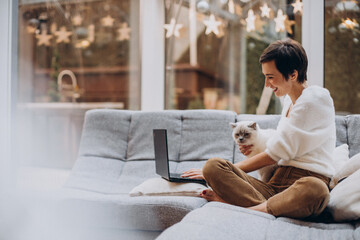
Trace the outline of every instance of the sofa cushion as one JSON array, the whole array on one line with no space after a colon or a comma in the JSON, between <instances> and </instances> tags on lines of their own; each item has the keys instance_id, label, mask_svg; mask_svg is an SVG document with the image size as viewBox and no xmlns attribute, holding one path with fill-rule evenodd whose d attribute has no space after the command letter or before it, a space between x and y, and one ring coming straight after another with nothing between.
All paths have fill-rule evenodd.
<instances>
[{"instance_id":1,"label":"sofa cushion","mask_svg":"<svg viewBox=\"0 0 360 240\"><path fill-rule=\"evenodd\" d=\"M330 193L330 200L328 206L330 209L335 220L338 221L346 221L355 220L360 218L360 184L359 186L360 178L360 169L359 169L335 186Z\"/></svg>"},{"instance_id":2,"label":"sofa cushion","mask_svg":"<svg viewBox=\"0 0 360 240\"><path fill-rule=\"evenodd\" d=\"M169 111L149 112L136 112L132 114L129 135L129 140L127 154L127 160L155 159L154 157L153 129L167 129L168 148L169 158L171 160L179 160L179 150L181 139L181 111Z\"/></svg>"},{"instance_id":3,"label":"sofa cushion","mask_svg":"<svg viewBox=\"0 0 360 240\"><path fill-rule=\"evenodd\" d=\"M74 189L66 188L61 191L62 200L60 208L68 221L72 221L75 224L80 222L83 226L88 228L95 227L98 229L113 229L161 231L178 222L189 212L204 205L207 201L199 197L163 196L152 196L132 197L122 194L104 194Z\"/></svg>"},{"instance_id":4,"label":"sofa cushion","mask_svg":"<svg viewBox=\"0 0 360 240\"><path fill-rule=\"evenodd\" d=\"M131 189L148 179L156 177L154 160L125 162L112 159L93 157L80 157L77 161L71 173L64 186L67 187L81 189L107 194L128 194Z\"/></svg>"},{"instance_id":5,"label":"sofa cushion","mask_svg":"<svg viewBox=\"0 0 360 240\"><path fill-rule=\"evenodd\" d=\"M123 187L118 180L122 173L126 162L113 159L99 157L87 156L80 156L76 162L71 172L69 177L63 186L66 187L87 190L94 192L114 194L117 193L122 193L121 188Z\"/></svg>"},{"instance_id":6,"label":"sofa cushion","mask_svg":"<svg viewBox=\"0 0 360 240\"><path fill-rule=\"evenodd\" d=\"M349 149L350 157L354 156L355 154L360 153L360 136L359 132L360 126L360 114L356 114L358 115L351 115L347 116L347 133Z\"/></svg>"},{"instance_id":7,"label":"sofa cushion","mask_svg":"<svg viewBox=\"0 0 360 240\"><path fill-rule=\"evenodd\" d=\"M160 177L155 178L151 178L142 183L134 188L129 192L129 196L133 197L142 196L187 196L200 197L200 193L207 188L201 184L189 182L188 183L172 182L166 180Z\"/></svg>"},{"instance_id":8,"label":"sofa cushion","mask_svg":"<svg viewBox=\"0 0 360 240\"><path fill-rule=\"evenodd\" d=\"M180 161L199 160L206 160L213 157L219 157L233 162L234 143L231 136L231 128L229 125L230 122L235 122L236 114L230 111L210 110L189 110L183 112L182 119L182 129L180 151L180 155L179 157Z\"/></svg>"},{"instance_id":9,"label":"sofa cushion","mask_svg":"<svg viewBox=\"0 0 360 240\"><path fill-rule=\"evenodd\" d=\"M79 151L79 156L94 156L124 160L126 159L126 153L128 142L128 135L132 111L110 110L103 109L101 110L90 110L86 112Z\"/></svg>"},{"instance_id":10,"label":"sofa cushion","mask_svg":"<svg viewBox=\"0 0 360 240\"><path fill-rule=\"evenodd\" d=\"M211 202L198 209L194 210L184 217L182 221L167 229L157 238L158 240L167 239L250 239L254 240L259 239L275 240L282 239L312 239L316 240L339 239L353 239L354 229L355 224L328 224L307 222L285 218L276 218L271 215L227 204L216 202Z\"/></svg>"}]
</instances>

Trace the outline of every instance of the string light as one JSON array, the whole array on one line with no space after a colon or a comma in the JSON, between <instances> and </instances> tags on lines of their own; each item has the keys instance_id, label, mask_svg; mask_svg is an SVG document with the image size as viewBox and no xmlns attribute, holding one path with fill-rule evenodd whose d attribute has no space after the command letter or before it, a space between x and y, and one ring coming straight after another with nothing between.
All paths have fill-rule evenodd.
<instances>
[{"instance_id":1,"label":"string light","mask_svg":"<svg viewBox=\"0 0 360 240\"><path fill-rule=\"evenodd\" d=\"M215 16L212 14L211 14L208 20L204 20L203 22L206 26L206 29L205 34L208 35L212 32L217 35L219 34L219 30L218 28L221 24L221 22L220 21L216 21Z\"/></svg>"},{"instance_id":2,"label":"string light","mask_svg":"<svg viewBox=\"0 0 360 240\"><path fill-rule=\"evenodd\" d=\"M342 23L341 23L345 28L353 30L351 29L354 29L355 27L359 27L359 25L355 19L351 20L350 18L345 19L347 20L343 19L342 18Z\"/></svg>"},{"instance_id":3,"label":"string light","mask_svg":"<svg viewBox=\"0 0 360 240\"><path fill-rule=\"evenodd\" d=\"M248 16L245 20L247 25L246 24L246 29L248 32L255 31L255 22L256 18L254 14L254 12L251 8L248 12Z\"/></svg>"},{"instance_id":4,"label":"string light","mask_svg":"<svg viewBox=\"0 0 360 240\"><path fill-rule=\"evenodd\" d=\"M121 25L121 27L116 31L120 34L119 35L117 39L118 41L129 40L130 38L130 34L131 30L128 26L128 22L127 24L126 22Z\"/></svg>"},{"instance_id":5,"label":"string light","mask_svg":"<svg viewBox=\"0 0 360 240\"><path fill-rule=\"evenodd\" d=\"M294 11L293 9L294 14L298 12L300 12L301 15L302 13L303 4L300 0L296 0L296 2L290 5L292 5L294 9Z\"/></svg>"},{"instance_id":6,"label":"string light","mask_svg":"<svg viewBox=\"0 0 360 240\"><path fill-rule=\"evenodd\" d=\"M100 20L102 21L101 22L103 26L108 27L112 27L114 23L115 19L113 18L109 15L108 15Z\"/></svg>"},{"instance_id":7,"label":"string light","mask_svg":"<svg viewBox=\"0 0 360 240\"><path fill-rule=\"evenodd\" d=\"M275 29L276 32L281 32L285 30L285 20L287 16L284 15L282 10L280 8L277 13L277 17L274 20L276 24Z\"/></svg>"},{"instance_id":8,"label":"string light","mask_svg":"<svg viewBox=\"0 0 360 240\"><path fill-rule=\"evenodd\" d=\"M53 34L58 37L57 38L56 42L58 43L65 42L63 43L68 43L70 42L69 38L72 34L72 32L70 31L66 31L66 27L65 26L61 26L63 27L60 27L60 31L57 31Z\"/></svg>"},{"instance_id":9,"label":"string light","mask_svg":"<svg viewBox=\"0 0 360 240\"><path fill-rule=\"evenodd\" d=\"M183 24L176 24L175 18L172 18L170 22L170 24L165 24L164 27L167 31L166 36L166 38L169 38L174 35L176 37L180 37L180 33L179 31L183 26Z\"/></svg>"},{"instance_id":10,"label":"string light","mask_svg":"<svg viewBox=\"0 0 360 240\"><path fill-rule=\"evenodd\" d=\"M271 8L268 7L267 3L265 3L261 8L260 6L261 13L261 17L265 17L270 18L270 14Z\"/></svg>"},{"instance_id":11,"label":"string light","mask_svg":"<svg viewBox=\"0 0 360 240\"><path fill-rule=\"evenodd\" d=\"M37 44L39 46L44 45L46 46L50 46L50 40L51 40L53 36L47 34L47 30L43 30L42 33L35 36L38 41Z\"/></svg>"}]
</instances>

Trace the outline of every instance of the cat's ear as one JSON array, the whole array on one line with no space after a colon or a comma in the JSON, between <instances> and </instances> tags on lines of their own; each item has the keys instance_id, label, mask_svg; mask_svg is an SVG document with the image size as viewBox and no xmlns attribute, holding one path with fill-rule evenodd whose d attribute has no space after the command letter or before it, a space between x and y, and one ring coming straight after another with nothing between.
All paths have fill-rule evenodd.
<instances>
[{"instance_id":1,"label":"cat's ear","mask_svg":"<svg viewBox=\"0 0 360 240\"><path fill-rule=\"evenodd\" d=\"M231 123L230 121L229 125L233 128L234 128L238 125L235 123Z\"/></svg>"},{"instance_id":2,"label":"cat's ear","mask_svg":"<svg viewBox=\"0 0 360 240\"><path fill-rule=\"evenodd\" d=\"M254 122L249 125L247 126L254 129L255 131L257 129L256 124L256 122Z\"/></svg>"}]
</instances>

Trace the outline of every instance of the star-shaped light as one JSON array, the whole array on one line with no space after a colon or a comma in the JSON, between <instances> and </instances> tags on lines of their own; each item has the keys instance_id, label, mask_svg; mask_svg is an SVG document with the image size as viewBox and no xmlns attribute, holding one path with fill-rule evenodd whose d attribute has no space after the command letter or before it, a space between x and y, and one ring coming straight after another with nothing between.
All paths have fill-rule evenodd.
<instances>
[{"instance_id":1,"label":"star-shaped light","mask_svg":"<svg viewBox=\"0 0 360 240\"><path fill-rule=\"evenodd\" d=\"M246 20L246 29L248 32L255 31L255 25L256 15L255 17L254 12L251 8L248 12L248 17L244 20Z\"/></svg>"},{"instance_id":2,"label":"star-shaped light","mask_svg":"<svg viewBox=\"0 0 360 240\"><path fill-rule=\"evenodd\" d=\"M345 19L347 20L343 19L342 20L341 26L342 24L345 28L349 29L353 30L351 29L354 29L356 26L358 29L359 25L356 20L356 19L351 20L350 18Z\"/></svg>"},{"instance_id":3,"label":"star-shaped light","mask_svg":"<svg viewBox=\"0 0 360 240\"><path fill-rule=\"evenodd\" d=\"M271 8L268 7L267 3L265 3L261 8L260 6L261 13L261 17L265 17L270 18L270 14Z\"/></svg>"},{"instance_id":4,"label":"star-shaped light","mask_svg":"<svg viewBox=\"0 0 360 240\"><path fill-rule=\"evenodd\" d=\"M265 21L261 20L261 17L257 15L256 14L255 25L255 30L259 32L260 33L264 33L263 27L266 23Z\"/></svg>"},{"instance_id":5,"label":"star-shaped light","mask_svg":"<svg viewBox=\"0 0 360 240\"><path fill-rule=\"evenodd\" d=\"M127 24L126 22L122 24L120 28L118 28L117 33L118 31L119 35L117 39L118 41L129 40L130 38L131 27L130 29L128 26L128 22Z\"/></svg>"},{"instance_id":6,"label":"star-shaped light","mask_svg":"<svg viewBox=\"0 0 360 240\"><path fill-rule=\"evenodd\" d=\"M38 41L37 44L39 46L43 45L48 46L50 46L50 39L54 36L47 34L47 30L44 30L41 32L42 33L35 36Z\"/></svg>"},{"instance_id":7,"label":"star-shaped light","mask_svg":"<svg viewBox=\"0 0 360 240\"><path fill-rule=\"evenodd\" d=\"M73 25L78 26L80 26L82 24L83 18L79 15L77 15L73 17L72 20Z\"/></svg>"},{"instance_id":8,"label":"star-shaped light","mask_svg":"<svg viewBox=\"0 0 360 240\"><path fill-rule=\"evenodd\" d=\"M166 34L166 38L169 38L174 35L176 37L180 37L180 33L179 31L183 26L183 24L176 24L175 18L172 18L169 24L165 24L164 27L167 31Z\"/></svg>"},{"instance_id":9,"label":"star-shaped light","mask_svg":"<svg viewBox=\"0 0 360 240\"><path fill-rule=\"evenodd\" d=\"M294 11L293 9L294 14L298 12L300 12L301 15L302 13L303 4L300 0L296 0L296 2L290 5L292 5L294 9Z\"/></svg>"},{"instance_id":10,"label":"star-shaped light","mask_svg":"<svg viewBox=\"0 0 360 240\"><path fill-rule=\"evenodd\" d=\"M60 27L60 31L58 31L54 32L54 35L58 37L57 38L56 42L59 43L63 42L65 43L69 43L70 41L69 37L73 34L72 33L71 31L66 31L66 27L65 26L61 26L63 27Z\"/></svg>"},{"instance_id":11,"label":"star-shaped light","mask_svg":"<svg viewBox=\"0 0 360 240\"><path fill-rule=\"evenodd\" d=\"M221 22L220 21L216 21L215 16L212 14L211 14L208 20L205 20L202 22L206 25L206 29L205 34L207 35L211 33L212 32L217 35L219 34L219 30L218 28L221 24Z\"/></svg>"},{"instance_id":12,"label":"star-shaped light","mask_svg":"<svg viewBox=\"0 0 360 240\"><path fill-rule=\"evenodd\" d=\"M101 19L101 24L106 27L112 27L114 23L115 19L113 18L109 15L107 15L107 16Z\"/></svg>"},{"instance_id":13,"label":"star-shaped light","mask_svg":"<svg viewBox=\"0 0 360 240\"><path fill-rule=\"evenodd\" d=\"M289 34L293 34L292 25L295 25L296 22L293 20L289 20L287 16L284 23L285 23L285 29Z\"/></svg>"},{"instance_id":14,"label":"star-shaped light","mask_svg":"<svg viewBox=\"0 0 360 240\"><path fill-rule=\"evenodd\" d=\"M274 20L276 24L275 28L276 32L281 32L285 30L285 25L284 25L285 23L286 15L284 15L282 10L280 8L277 13L277 17Z\"/></svg>"}]
</instances>

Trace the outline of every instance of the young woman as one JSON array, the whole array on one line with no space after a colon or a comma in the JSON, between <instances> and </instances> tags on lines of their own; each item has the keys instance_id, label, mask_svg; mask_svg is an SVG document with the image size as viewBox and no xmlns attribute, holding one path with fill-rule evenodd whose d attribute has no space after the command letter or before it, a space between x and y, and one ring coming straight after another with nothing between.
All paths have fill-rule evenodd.
<instances>
[{"instance_id":1,"label":"young woman","mask_svg":"<svg viewBox=\"0 0 360 240\"><path fill-rule=\"evenodd\" d=\"M278 97L285 96L282 115L275 134L268 142L266 151L240 162L233 164L228 161L218 158L209 159L202 169L192 169L183 173L183 177L200 178L205 179L212 190L208 189L202 192L201 196L209 201L218 201L249 208L271 214L275 216L283 216L295 218L302 218L319 215L327 205L329 198L329 190L328 185L331 177L334 173L332 162L332 156L335 146L336 135L335 124L335 112L332 98L326 89L315 86L308 87L306 83L308 62L305 51L297 41L289 40L277 41L268 46L260 57L260 61L265 79L265 86L273 89L274 94ZM272 178L267 182L263 182L246 174L250 172L275 163L279 165ZM240 150L245 156L251 153L251 146L238 145Z\"/></svg>"}]
</instances>

